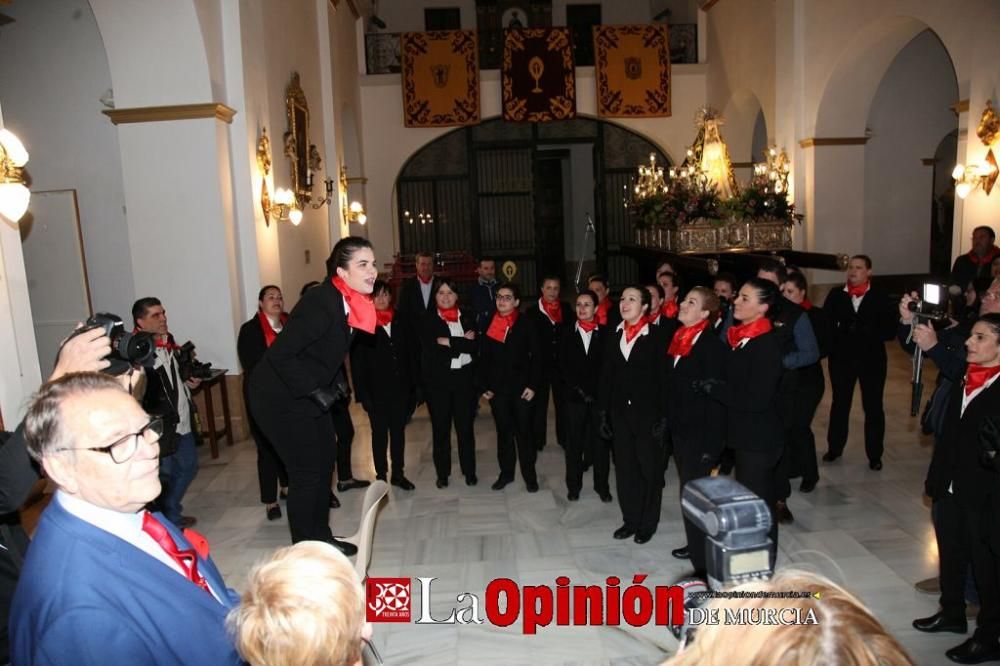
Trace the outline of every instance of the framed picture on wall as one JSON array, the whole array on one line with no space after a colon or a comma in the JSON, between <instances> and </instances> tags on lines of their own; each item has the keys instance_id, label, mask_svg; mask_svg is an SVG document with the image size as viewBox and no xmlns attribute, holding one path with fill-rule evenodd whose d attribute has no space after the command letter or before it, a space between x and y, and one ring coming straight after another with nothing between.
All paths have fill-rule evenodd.
<instances>
[{"instance_id":1,"label":"framed picture on wall","mask_svg":"<svg viewBox=\"0 0 1000 666\"><path fill-rule=\"evenodd\" d=\"M670 59L672 64L696 64L698 60L697 35L697 24L675 24L669 26L669 41Z\"/></svg>"},{"instance_id":2,"label":"framed picture on wall","mask_svg":"<svg viewBox=\"0 0 1000 666\"><path fill-rule=\"evenodd\" d=\"M401 73L401 58L399 33L370 33L365 35L366 55L366 70L367 74Z\"/></svg>"}]
</instances>

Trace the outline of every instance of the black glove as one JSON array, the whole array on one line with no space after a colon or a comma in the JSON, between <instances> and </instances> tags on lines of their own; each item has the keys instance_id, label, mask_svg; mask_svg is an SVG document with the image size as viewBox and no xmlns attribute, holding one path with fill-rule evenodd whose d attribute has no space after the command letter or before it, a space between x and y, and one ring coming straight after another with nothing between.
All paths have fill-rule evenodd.
<instances>
[{"instance_id":1,"label":"black glove","mask_svg":"<svg viewBox=\"0 0 1000 666\"><path fill-rule=\"evenodd\" d=\"M651 433L654 438L659 440L663 437L666 431L667 423L667 418L660 418L659 420L655 421L652 427Z\"/></svg>"},{"instance_id":2,"label":"black glove","mask_svg":"<svg viewBox=\"0 0 1000 666\"><path fill-rule=\"evenodd\" d=\"M1000 471L1000 429L1000 420L996 417L986 417L979 430L978 439L980 447L980 459L983 464L996 470Z\"/></svg>"},{"instance_id":3,"label":"black glove","mask_svg":"<svg viewBox=\"0 0 1000 666\"><path fill-rule=\"evenodd\" d=\"M723 384L722 380L715 379L709 378L711 379L693 380L691 384L692 391L705 396L711 396L713 391Z\"/></svg>"},{"instance_id":4,"label":"black glove","mask_svg":"<svg viewBox=\"0 0 1000 666\"><path fill-rule=\"evenodd\" d=\"M337 381L334 388L336 396L335 401L338 402L343 402L347 405L349 405L353 394L350 385L345 381Z\"/></svg>"},{"instance_id":5,"label":"black glove","mask_svg":"<svg viewBox=\"0 0 1000 666\"><path fill-rule=\"evenodd\" d=\"M601 438L609 441L613 439L614 433L608 413L605 410L598 413L599 421L599 426L598 431Z\"/></svg>"},{"instance_id":6,"label":"black glove","mask_svg":"<svg viewBox=\"0 0 1000 666\"><path fill-rule=\"evenodd\" d=\"M322 412L326 412L330 410L332 406L336 403L339 397L339 393L335 389L325 388L317 388L308 394L308 397L319 407Z\"/></svg>"}]
</instances>

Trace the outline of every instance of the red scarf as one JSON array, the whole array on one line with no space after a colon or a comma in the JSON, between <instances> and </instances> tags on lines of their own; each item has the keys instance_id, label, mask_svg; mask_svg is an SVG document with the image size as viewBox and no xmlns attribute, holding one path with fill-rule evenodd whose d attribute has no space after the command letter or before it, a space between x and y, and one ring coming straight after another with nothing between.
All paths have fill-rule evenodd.
<instances>
[{"instance_id":1,"label":"red scarf","mask_svg":"<svg viewBox=\"0 0 1000 666\"><path fill-rule=\"evenodd\" d=\"M860 297L865 295L870 288L870 281L865 281L867 282L860 284L862 285L853 286L848 283L846 286L846 289L850 297Z\"/></svg>"},{"instance_id":2,"label":"red scarf","mask_svg":"<svg viewBox=\"0 0 1000 666\"><path fill-rule=\"evenodd\" d=\"M554 324L562 323L563 318L562 313L561 302L558 300L550 303L544 299L539 299L540 307Z\"/></svg>"},{"instance_id":3,"label":"red scarf","mask_svg":"<svg viewBox=\"0 0 1000 666\"><path fill-rule=\"evenodd\" d=\"M624 322L625 339L627 345L629 343L648 325L648 320L644 317L641 317L637 323L631 326L628 322Z\"/></svg>"},{"instance_id":4,"label":"red scarf","mask_svg":"<svg viewBox=\"0 0 1000 666\"><path fill-rule=\"evenodd\" d=\"M579 318L576 322L583 331L590 332L597 328L598 322L595 318L589 321L579 320Z\"/></svg>"},{"instance_id":5,"label":"red scarf","mask_svg":"<svg viewBox=\"0 0 1000 666\"><path fill-rule=\"evenodd\" d=\"M376 321L378 326L385 326L392 323L394 311L391 307L384 310L376 310Z\"/></svg>"},{"instance_id":6,"label":"red scarf","mask_svg":"<svg viewBox=\"0 0 1000 666\"><path fill-rule=\"evenodd\" d=\"M266 347L270 347L276 338L278 334L273 328L268 316L260 310L258 312L258 319L263 332ZM283 328L288 318L287 313L283 312L279 315L279 320Z\"/></svg>"},{"instance_id":7,"label":"red scarf","mask_svg":"<svg viewBox=\"0 0 1000 666\"><path fill-rule=\"evenodd\" d=\"M176 344L172 335L168 333L166 336L162 336L155 334L153 336L156 349L157 348L163 348L170 352L176 351L180 349L180 346ZM139 327L135 327L132 333L138 333L143 332Z\"/></svg>"},{"instance_id":8,"label":"red scarf","mask_svg":"<svg viewBox=\"0 0 1000 666\"><path fill-rule=\"evenodd\" d=\"M508 333L514 325L520 315L516 309L511 311L508 315L503 315L498 312L495 312L486 333L487 336L501 343L505 342Z\"/></svg>"},{"instance_id":9,"label":"red scarf","mask_svg":"<svg viewBox=\"0 0 1000 666\"><path fill-rule=\"evenodd\" d=\"M968 257L973 264L977 266L990 264L996 256L1000 255L1000 248L992 244L985 256L981 258L972 250L968 253Z\"/></svg>"},{"instance_id":10,"label":"red scarf","mask_svg":"<svg viewBox=\"0 0 1000 666\"><path fill-rule=\"evenodd\" d=\"M985 367L974 363L968 364L965 376L965 393L967 396L977 389L981 387L991 378L1000 373L1000 366Z\"/></svg>"},{"instance_id":11,"label":"red scarf","mask_svg":"<svg viewBox=\"0 0 1000 666\"><path fill-rule=\"evenodd\" d=\"M454 306L446 309L439 307L436 309L440 317L447 322L453 323L458 321L460 312L458 306Z\"/></svg>"},{"instance_id":12,"label":"red scarf","mask_svg":"<svg viewBox=\"0 0 1000 666\"><path fill-rule=\"evenodd\" d=\"M807 311L812 309L813 305L809 299L805 298L801 301L800 305L803 309Z\"/></svg>"},{"instance_id":13,"label":"red scarf","mask_svg":"<svg viewBox=\"0 0 1000 666\"><path fill-rule=\"evenodd\" d=\"M611 306L611 302L610 298L607 298L598 304L595 313L595 317L600 325L607 325L608 321L608 316Z\"/></svg>"},{"instance_id":14,"label":"red scarf","mask_svg":"<svg viewBox=\"0 0 1000 666\"><path fill-rule=\"evenodd\" d=\"M374 333L376 325L375 307L370 295L363 294L349 287L339 275L335 275L331 281L342 295L349 309L348 320L349 326L370 334Z\"/></svg>"},{"instance_id":15,"label":"red scarf","mask_svg":"<svg viewBox=\"0 0 1000 666\"><path fill-rule=\"evenodd\" d=\"M680 310L675 298L671 300L663 302L660 309L660 314L667 318L675 318Z\"/></svg>"},{"instance_id":16,"label":"red scarf","mask_svg":"<svg viewBox=\"0 0 1000 666\"><path fill-rule=\"evenodd\" d=\"M733 349L737 348L740 342L745 339L752 339L768 332L772 331L772 325L770 320L765 317L761 318L749 323L745 324L731 326L727 332L728 342Z\"/></svg>"},{"instance_id":17,"label":"red scarf","mask_svg":"<svg viewBox=\"0 0 1000 666\"><path fill-rule=\"evenodd\" d=\"M685 326L677 330L668 349L668 354L672 356L685 357L691 352L696 336L707 328L709 319L705 319L693 325L689 326Z\"/></svg>"}]
</instances>

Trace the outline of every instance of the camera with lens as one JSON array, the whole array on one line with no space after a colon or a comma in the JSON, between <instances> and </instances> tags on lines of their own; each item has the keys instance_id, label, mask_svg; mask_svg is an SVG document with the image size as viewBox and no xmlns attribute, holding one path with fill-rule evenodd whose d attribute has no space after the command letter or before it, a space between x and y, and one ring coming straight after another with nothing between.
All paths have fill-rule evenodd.
<instances>
[{"instance_id":1,"label":"camera with lens","mask_svg":"<svg viewBox=\"0 0 1000 666\"><path fill-rule=\"evenodd\" d=\"M67 340L88 331L98 328L102 329L111 341L111 351L106 358L110 364L103 372L115 376L123 374L132 366L153 367L155 360L155 337L149 332L126 332L122 319L113 313L97 313L86 320L85 325L72 333Z\"/></svg>"},{"instance_id":2,"label":"camera with lens","mask_svg":"<svg viewBox=\"0 0 1000 666\"><path fill-rule=\"evenodd\" d=\"M203 380L212 378L212 370L211 363L205 363L197 361L195 357L195 346L190 340L181 346L177 353L178 367L181 380L186 381L192 378Z\"/></svg>"},{"instance_id":3,"label":"camera with lens","mask_svg":"<svg viewBox=\"0 0 1000 666\"><path fill-rule=\"evenodd\" d=\"M929 324L936 330L941 330L947 327L950 322L948 315L947 300L941 286L936 284L924 284L921 298L910 301L907 305L908 310L913 313L915 322Z\"/></svg>"}]
</instances>

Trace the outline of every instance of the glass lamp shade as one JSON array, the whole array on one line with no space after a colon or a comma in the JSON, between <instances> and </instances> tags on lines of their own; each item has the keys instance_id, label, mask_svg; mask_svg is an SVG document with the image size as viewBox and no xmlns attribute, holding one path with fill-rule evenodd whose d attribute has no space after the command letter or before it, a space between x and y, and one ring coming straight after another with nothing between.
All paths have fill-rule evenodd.
<instances>
[{"instance_id":1,"label":"glass lamp shade","mask_svg":"<svg viewBox=\"0 0 1000 666\"><path fill-rule=\"evenodd\" d=\"M967 182L960 182L956 184L955 191L957 196L961 199L965 199L969 195L973 188L971 184Z\"/></svg>"},{"instance_id":2,"label":"glass lamp shade","mask_svg":"<svg viewBox=\"0 0 1000 666\"><path fill-rule=\"evenodd\" d=\"M289 219L294 226L298 226L302 220L303 214L301 210L297 208L292 208L289 213Z\"/></svg>"},{"instance_id":3,"label":"glass lamp shade","mask_svg":"<svg viewBox=\"0 0 1000 666\"><path fill-rule=\"evenodd\" d=\"M6 129L0 129L0 145L6 153L8 158L14 166L20 168L28 161L29 157L28 153L23 144L13 133Z\"/></svg>"},{"instance_id":4,"label":"glass lamp shade","mask_svg":"<svg viewBox=\"0 0 1000 666\"><path fill-rule=\"evenodd\" d=\"M952 177L954 180L958 180L962 178L965 172L965 168L963 164L956 164L952 172Z\"/></svg>"},{"instance_id":5,"label":"glass lamp shade","mask_svg":"<svg viewBox=\"0 0 1000 666\"><path fill-rule=\"evenodd\" d=\"M30 198L30 191L23 184L17 183L4 183L0 185L0 214L7 218L13 222L17 222L26 212Z\"/></svg>"}]
</instances>

